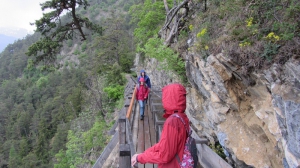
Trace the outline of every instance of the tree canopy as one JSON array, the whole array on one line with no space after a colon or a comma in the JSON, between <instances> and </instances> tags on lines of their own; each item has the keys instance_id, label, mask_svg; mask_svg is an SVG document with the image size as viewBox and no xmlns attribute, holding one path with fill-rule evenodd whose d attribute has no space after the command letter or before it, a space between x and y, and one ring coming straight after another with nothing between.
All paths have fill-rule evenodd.
<instances>
[{"instance_id":1,"label":"tree canopy","mask_svg":"<svg viewBox=\"0 0 300 168\"><path fill-rule=\"evenodd\" d=\"M88 4L87 0L51 0L44 3L40 4L43 11L48 9L51 12L44 13L42 18L31 24L36 25L36 32L41 33L42 37L41 39L30 46L26 54L29 56L35 56L34 61L36 64L42 61L47 65L55 62L57 53L59 52L62 47L62 42L69 39L73 39L75 37L79 37L82 41L87 39L87 31L85 31L85 28L91 30L100 34L102 34L102 28L98 25L91 22L88 18L78 14L77 11L80 7L87 8ZM63 20L61 18L65 13L68 18Z\"/></svg>"}]
</instances>

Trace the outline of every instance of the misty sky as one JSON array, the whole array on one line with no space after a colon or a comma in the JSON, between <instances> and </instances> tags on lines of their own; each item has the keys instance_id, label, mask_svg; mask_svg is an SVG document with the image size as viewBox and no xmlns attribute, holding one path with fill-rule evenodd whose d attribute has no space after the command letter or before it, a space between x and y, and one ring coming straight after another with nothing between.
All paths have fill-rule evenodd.
<instances>
[{"instance_id":1,"label":"misty sky","mask_svg":"<svg viewBox=\"0 0 300 168\"><path fill-rule=\"evenodd\" d=\"M17 28L23 28L31 32L35 29L35 26L32 26L28 23L32 23L42 17L42 11L39 4L44 2L48 0L0 0L0 28L2 27Z\"/></svg>"}]
</instances>

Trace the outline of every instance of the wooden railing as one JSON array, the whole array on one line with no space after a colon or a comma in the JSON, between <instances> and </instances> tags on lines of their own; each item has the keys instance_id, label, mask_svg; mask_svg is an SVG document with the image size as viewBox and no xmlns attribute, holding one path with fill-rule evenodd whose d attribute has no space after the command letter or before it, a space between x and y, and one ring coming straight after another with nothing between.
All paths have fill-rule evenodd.
<instances>
[{"instance_id":1,"label":"wooden railing","mask_svg":"<svg viewBox=\"0 0 300 168\"><path fill-rule=\"evenodd\" d=\"M131 156L136 153L135 152L135 146L134 146L132 137L133 137L132 133L133 121L134 123L135 107L134 109L136 103L135 98L136 92L135 81L132 79L131 85L133 92L129 93L132 95L128 96L128 101L130 98L130 100L129 104L125 103L126 113L121 112L123 113L120 114L119 123L119 155L119 168L127 168L131 167Z\"/></svg>"}]
</instances>

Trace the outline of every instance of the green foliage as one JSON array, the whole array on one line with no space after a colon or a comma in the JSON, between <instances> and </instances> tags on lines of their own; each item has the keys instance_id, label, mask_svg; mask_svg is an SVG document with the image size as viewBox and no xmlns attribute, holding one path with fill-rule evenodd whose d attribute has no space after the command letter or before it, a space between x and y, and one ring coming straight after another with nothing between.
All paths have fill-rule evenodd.
<instances>
[{"instance_id":1,"label":"green foliage","mask_svg":"<svg viewBox=\"0 0 300 168\"><path fill-rule=\"evenodd\" d=\"M196 50L201 52L202 53L202 57L205 58L206 58L207 52L208 54L208 48L209 50L208 44L210 39L208 31L208 28L206 28L206 24L207 24L209 23L205 23L204 25L203 23L203 28L201 28L199 32L198 32L196 36L197 38L197 42L195 42L195 44Z\"/></svg>"},{"instance_id":2,"label":"green foliage","mask_svg":"<svg viewBox=\"0 0 300 168\"><path fill-rule=\"evenodd\" d=\"M181 77L182 77L183 82L185 82L185 62L180 58L179 58L178 54L174 53L174 51L170 48L164 45L162 40L156 37L152 38L150 38L145 45L145 49L142 49L143 52L148 56L152 58L155 58L162 63L162 67L161 68L168 71L169 70L171 70L175 72Z\"/></svg>"},{"instance_id":3,"label":"green foliage","mask_svg":"<svg viewBox=\"0 0 300 168\"><path fill-rule=\"evenodd\" d=\"M224 151L221 145L217 142L217 143L209 145L210 148L222 158L225 160L226 158L226 154L225 156Z\"/></svg>"},{"instance_id":4,"label":"green foliage","mask_svg":"<svg viewBox=\"0 0 300 168\"><path fill-rule=\"evenodd\" d=\"M120 110L123 108L125 102L123 98L120 98L118 101L117 99L116 108ZM114 121L115 120L111 121L114 122ZM112 123L112 125L113 125L113 124Z\"/></svg>"},{"instance_id":5,"label":"green foliage","mask_svg":"<svg viewBox=\"0 0 300 168\"><path fill-rule=\"evenodd\" d=\"M72 39L68 39L67 42L68 47L72 47L73 43L73 40Z\"/></svg>"},{"instance_id":6,"label":"green foliage","mask_svg":"<svg viewBox=\"0 0 300 168\"><path fill-rule=\"evenodd\" d=\"M64 150L60 150L59 153L58 152L55 156L56 160L57 163L54 164L54 168L65 168L69 167L68 160L68 158L66 156L66 152Z\"/></svg>"},{"instance_id":7,"label":"green foliage","mask_svg":"<svg viewBox=\"0 0 300 168\"><path fill-rule=\"evenodd\" d=\"M65 155L67 159L68 167L72 168L76 168L79 165L84 163L82 156L84 153L83 149L84 143L83 143L81 138L77 136L72 130L68 131L68 141L66 144L67 149L65 153ZM65 159L62 159L63 163L65 162Z\"/></svg>"},{"instance_id":8,"label":"green foliage","mask_svg":"<svg viewBox=\"0 0 300 168\"><path fill-rule=\"evenodd\" d=\"M99 148L100 147L103 149L106 144L107 138L108 138L103 132L104 129L105 131L106 124L105 120L101 119L98 119L94 124L92 128L88 131L83 134L83 138L85 143L84 147L85 151L89 151L91 149L96 146Z\"/></svg>"},{"instance_id":9,"label":"green foliage","mask_svg":"<svg viewBox=\"0 0 300 168\"><path fill-rule=\"evenodd\" d=\"M138 76L136 72L135 71L131 71L130 75L134 78L137 78Z\"/></svg>"},{"instance_id":10,"label":"green foliage","mask_svg":"<svg viewBox=\"0 0 300 168\"><path fill-rule=\"evenodd\" d=\"M137 28L135 28L134 33L136 40L140 43L140 47L144 47L143 46L147 41L150 38L157 34L157 33L159 29L159 24L162 24L165 19L165 11L163 1L156 1L154 2L150 0L146 0L143 4L133 5L130 9L130 14L132 17L131 23L137 25Z\"/></svg>"},{"instance_id":11,"label":"green foliage","mask_svg":"<svg viewBox=\"0 0 300 168\"><path fill-rule=\"evenodd\" d=\"M111 86L104 88L104 90L108 95L108 97L114 101L121 99L123 96L124 90L124 86L118 85L113 85L115 86Z\"/></svg>"},{"instance_id":12,"label":"green foliage","mask_svg":"<svg viewBox=\"0 0 300 168\"><path fill-rule=\"evenodd\" d=\"M87 48L87 44L85 40L81 45L81 51L84 52Z\"/></svg>"},{"instance_id":13,"label":"green foliage","mask_svg":"<svg viewBox=\"0 0 300 168\"><path fill-rule=\"evenodd\" d=\"M106 84L109 85L123 85L126 81L126 80L123 73L122 69L123 68L119 66L119 65L115 63L116 64L112 64L114 65L106 68L108 68L105 75L106 80Z\"/></svg>"},{"instance_id":14,"label":"green foliage","mask_svg":"<svg viewBox=\"0 0 300 168\"><path fill-rule=\"evenodd\" d=\"M276 32L281 32L280 36L282 39L283 40L291 40L295 37L295 33L297 30L297 24L284 22L277 22L277 21L273 23L273 25L272 29Z\"/></svg>"},{"instance_id":15,"label":"green foliage","mask_svg":"<svg viewBox=\"0 0 300 168\"><path fill-rule=\"evenodd\" d=\"M124 3L123 10L125 11L129 11L129 10L131 6L131 4L127 3L125 5Z\"/></svg>"},{"instance_id":16,"label":"green foliage","mask_svg":"<svg viewBox=\"0 0 300 168\"><path fill-rule=\"evenodd\" d=\"M95 18L99 13L99 9L97 5L92 5L94 6L89 7L90 18Z\"/></svg>"},{"instance_id":17,"label":"green foliage","mask_svg":"<svg viewBox=\"0 0 300 168\"><path fill-rule=\"evenodd\" d=\"M131 41L130 34L125 30L126 24L123 18L117 16L113 11L111 17L106 19L105 30L103 36L96 37L92 47L93 49L97 49L97 54L95 58L96 65L93 65L97 68L98 73L102 74L105 73L111 69L115 71L114 69L121 70L121 72L130 72L130 68L132 67L133 63L134 55L131 48L131 43L127 41ZM114 74L118 76L120 74ZM99 50L100 46L101 50ZM116 77L111 76L114 78Z\"/></svg>"},{"instance_id":18,"label":"green foliage","mask_svg":"<svg viewBox=\"0 0 300 168\"><path fill-rule=\"evenodd\" d=\"M208 5L207 11L198 13L195 19L189 20L189 24L194 29L190 29L194 35L198 34L193 47L189 48L189 50L202 56L202 58L207 58L207 54L216 54L222 52L229 53L228 56L235 60L239 65L243 66L243 73L249 75L252 71L253 67L257 67L256 70L270 66L274 63L284 64L291 56L299 52L292 48L299 48L299 44L295 40L299 38L300 1L294 0L288 0L282 1L278 0L262 1L255 1L255 3L243 0L232 0L228 1L212 0ZM209 37L205 41L199 33L203 28L207 28ZM205 48L206 44L209 48L207 51Z\"/></svg>"},{"instance_id":19,"label":"green foliage","mask_svg":"<svg viewBox=\"0 0 300 168\"><path fill-rule=\"evenodd\" d=\"M124 15L112 22L103 18L100 23L109 23L106 28L114 28L105 32L112 36L103 40L111 40L106 45L100 44L96 46L97 50L91 50L92 43L89 41L99 38L99 34L84 29L83 32L88 34L86 41L81 42L82 38L77 39L70 36L63 27L68 23L72 22L71 13L68 13L55 22L54 12L44 16L40 23L40 31L10 45L0 55L0 116L1 120L0 127L0 154L1 166L18 167L80 167L91 160L84 159L86 154L94 148L95 155L100 155L99 150L103 148L108 140L105 134L109 126L113 123L112 119L114 115L109 113L115 109L116 102L122 102L122 98L115 102L111 103L111 99L107 98L108 94L97 95L88 99L86 94L89 90L86 85L87 76L96 72L95 65L101 67L102 86L123 85L126 80L123 72L129 72L132 67L134 55L132 51L133 43L128 42L132 39L127 21L121 21ZM88 120L81 118L84 109L94 109L95 105L95 99L102 103L106 112L105 121L97 122L104 125L98 127L96 123L92 130L88 130L94 125L94 119L98 114L98 109L90 112ZM80 57L80 66L74 68L73 62L60 62L65 54L57 55L63 45L63 53L71 53L71 47L77 45L74 57ZM79 14L90 13L83 9L83 5L78 5L76 12L84 21L83 26L95 28L92 23ZM58 2L54 0L42 5L50 6L56 4L55 12L63 1ZM113 49L118 48L104 56L94 59L102 51ZM102 11L96 8L100 6L95 5L95 15L101 15ZM92 137L101 132L102 137ZM31 56L30 60L24 53L27 52ZM115 37L119 38L118 43L114 42ZM86 141L83 135L86 130ZM74 133L67 134L70 129ZM75 37L79 32L73 32ZM63 63L69 64L64 68ZM96 17L94 21L100 22ZM56 23L61 23L60 28ZM66 33L65 39L62 33ZM54 67L52 63L59 66ZM75 126L70 123L79 124Z\"/></svg>"},{"instance_id":20,"label":"green foliage","mask_svg":"<svg viewBox=\"0 0 300 168\"><path fill-rule=\"evenodd\" d=\"M71 3L67 0L55 1L57 0L50 0L41 4L41 9L44 10L48 9L52 9L49 13L44 13L42 18L35 21L36 31L42 34L43 38L35 43L29 47L27 54L29 56L35 56L35 63L37 64L42 61L46 64L52 64L56 61L56 56L62 47L63 42L66 40L72 39L74 35L78 34L81 36L82 40L86 40L86 35L83 30L84 27L98 33L102 34L102 28L97 25L93 23L87 18L77 14L76 10L80 7L86 8L89 4L88 4L87 0L79 1L75 1L75 3ZM65 16L72 16L68 21L66 20L61 21L60 15L62 15L64 10L71 12Z\"/></svg>"},{"instance_id":21,"label":"green foliage","mask_svg":"<svg viewBox=\"0 0 300 168\"><path fill-rule=\"evenodd\" d=\"M69 66L69 62L67 61L65 61L64 66L67 67Z\"/></svg>"},{"instance_id":22,"label":"green foliage","mask_svg":"<svg viewBox=\"0 0 300 168\"><path fill-rule=\"evenodd\" d=\"M20 148L19 153L21 157L25 157L29 152L30 150L27 138L23 137L20 141Z\"/></svg>"},{"instance_id":23,"label":"green foliage","mask_svg":"<svg viewBox=\"0 0 300 168\"><path fill-rule=\"evenodd\" d=\"M278 47L279 49L280 45L275 44L271 42L269 42L264 45L264 50L261 56L261 57L265 58L269 61L271 61L274 55L276 55L278 52Z\"/></svg>"},{"instance_id":24,"label":"green foliage","mask_svg":"<svg viewBox=\"0 0 300 168\"><path fill-rule=\"evenodd\" d=\"M65 145L67 141L67 138L69 126L68 126L69 124L62 123L62 124L57 125L57 130L54 137L53 138L51 149L51 152L53 155L59 152L59 153L63 150L65 150Z\"/></svg>"},{"instance_id":25,"label":"green foliage","mask_svg":"<svg viewBox=\"0 0 300 168\"><path fill-rule=\"evenodd\" d=\"M54 167L58 168L71 167L75 168L76 167L80 167L86 163L90 163L90 161L86 159L85 159L84 155L89 152L90 152L92 148L97 149L103 149L109 139L108 137L105 133L107 129L109 129L107 126L106 121L101 118L99 119L97 118L95 123L91 126L91 128L86 131L83 131L77 128L75 131L69 130L67 134L67 138L66 149L61 149L55 156L56 162L55 160ZM80 116L80 118L77 127L80 127L82 121L85 120L89 123L93 121L90 117L88 112L87 112Z\"/></svg>"},{"instance_id":26,"label":"green foliage","mask_svg":"<svg viewBox=\"0 0 300 168\"><path fill-rule=\"evenodd\" d=\"M22 159L23 165L25 167L39 167L41 165L40 162L37 157L33 152L30 152L29 154Z\"/></svg>"},{"instance_id":27,"label":"green foliage","mask_svg":"<svg viewBox=\"0 0 300 168\"><path fill-rule=\"evenodd\" d=\"M81 52L77 49L76 49L73 54L75 55L79 55L80 53Z\"/></svg>"},{"instance_id":28,"label":"green foliage","mask_svg":"<svg viewBox=\"0 0 300 168\"><path fill-rule=\"evenodd\" d=\"M35 64L43 60L44 60L46 64L48 63L52 63L55 61L56 57L56 55L62 46L62 45L59 41L55 41L48 37L45 37L30 46L26 55L31 56L37 56L34 58L34 62ZM42 52L42 54L38 55L39 52Z\"/></svg>"},{"instance_id":29,"label":"green foliage","mask_svg":"<svg viewBox=\"0 0 300 168\"><path fill-rule=\"evenodd\" d=\"M46 86L48 82L48 78L44 76L42 77L40 77L36 83L37 87L40 88L45 87Z\"/></svg>"},{"instance_id":30,"label":"green foliage","mask_svg":"<svg viewBox=\"0 0 300 168\"><path fill-rule=\"evenodd\" d=\"M281 2L282 1L273 0L269 2L263 1L251 6L249 7L257 11L253 16L258 20L259 20L261 25L268 25L266 26L261 26L269 29L269 31L265 32L263 31L261 32L268 33L271 31L281 36L283 41L284 40L291 40L295 35L296 30L297 32L297 27L299 27L299 22L295 22L295 19L300 17L299 16L300 6L300 2L295 0L289 0L285 3L289 5L287 5L283 6ZM282 17L282 19L278 21L278 17Z\"/></svg>"},{"instance_id":31,"label":"green foliage","mask_svg":"<svg viewBox=\"0 0 300 168\"><path fill-rule=\"evenodd\" d=\"M66 101L67 102L69 103L66 105L66 109L67 107L70 112L71 110L73 114L71 118L72 119L74 118L72 117L78 116L78 115L81 111L82 103L83 99L82 94L82 88L80 86L76 86L78 87L75 87L71 89L71 93L67 96Z\"/></svg>"},{"instance_id":32,"label":"green foliage","mask_svg":"<svg viewBox=\"0 0 300 168\"><path fill-rule=\"evenodd\" d=\"M292 18L299 17L300 9L300 2L296 0L292 0L287 9L285 12L285 17L288 19L294 20L290 18Z\"/></svg>"},{"instance_id":33,"label":"green foliage","mask_svg":"<svg viewBox=\"0 0 300 168\"><path fill-rule=\"evenodd\" d=\"M19 167L20 163L21 162L20 157L15 149L14 145L12 145L9 152L9 167Z\"/></svg>"},{"instance_id":34,"label":"green foliage","mask_svg":"<svg viewBox=\"0 0 300 168\"><path fill-rule=\"evenodd\" d=\"M179 36L179 40L184 39L186 39L188 36L188 31L182 30L184 31L181 31Z\"/></svg>"}]
</instances>

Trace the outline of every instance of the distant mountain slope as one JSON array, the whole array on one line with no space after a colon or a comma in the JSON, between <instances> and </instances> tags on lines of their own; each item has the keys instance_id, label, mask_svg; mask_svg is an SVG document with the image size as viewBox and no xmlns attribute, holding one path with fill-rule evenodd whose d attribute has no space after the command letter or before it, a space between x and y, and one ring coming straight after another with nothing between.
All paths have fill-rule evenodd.
<instances>
[{"instance_id":1,"label":"distant mountain slope","mask_svg":"<svg viewBox=\"0 0 300 168\"><path fill-rule=\"evenodd\" d=\"M15 37L8 36L1 34L0 35L0 52L2 52L7 45L12 43L16 40L18 39Z\"/></svg>"}]
</instances>

